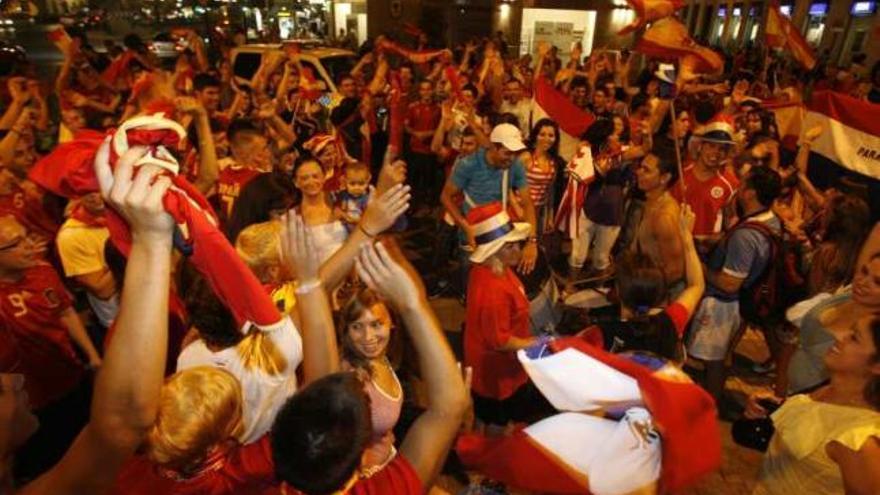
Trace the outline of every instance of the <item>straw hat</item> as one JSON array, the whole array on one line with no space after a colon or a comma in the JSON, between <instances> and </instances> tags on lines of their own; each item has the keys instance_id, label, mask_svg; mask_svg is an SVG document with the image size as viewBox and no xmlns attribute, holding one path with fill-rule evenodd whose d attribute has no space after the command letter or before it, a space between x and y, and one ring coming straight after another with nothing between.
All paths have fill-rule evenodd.
<instances>
[{"instance_id":1,"label":"straw hat","mask_svg":"<svg viewBox=\"0 0 880 495\"><path fill-rule=\"evenodd\" d=\"M716 115L706 124L698 129L693 136L694 138L702 141L723 144L735 145L734 137L735 133L734 125L730 119L724 116Z\"/></svg>"},{"instance_id":2,"label":"straw hat","mask_svg":"<svg viewBox=\"0 0 880 495\"><path fill-rule=\"evenodd\" d=\"M468 223L474 227L477 246L469 260L475 263L482 263L502 248L505 243L519 241L527 239L531 232L531 225L523 222L512 222L508 214L502 207L501 203L497 202L476 207L470 210L467 216Z\"/></svg>"}]
</instances>

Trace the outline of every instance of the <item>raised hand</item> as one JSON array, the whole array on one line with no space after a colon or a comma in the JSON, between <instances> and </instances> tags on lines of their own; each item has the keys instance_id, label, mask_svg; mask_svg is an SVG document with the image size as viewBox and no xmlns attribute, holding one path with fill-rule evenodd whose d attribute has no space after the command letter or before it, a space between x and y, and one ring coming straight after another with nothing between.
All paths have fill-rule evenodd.
<instances>
[{"instance_id":1,"label":"raised hand","mask_svg":"<svg viewBox=\"0 0 880 495\"><path fill-rule=\"evenodd\" d=\"M317 281L319 277L320 261L313 241L301 216L292 210L281 217L282 229L280 241L282 259L291 273L295 273L300 285L311 283Z\"/></svg>"},{"instance_id":2,"label":"raised hand","mask_svg":"<svg viewBox=\"0 0 880 495\"><path fill-rule=\"evenodd\" d=\"M26 88L27 80L23 77L12 77L7 82L7 87L13 101L26 101L31 97Z\"/></svg>"},{"instance_id":3,"label":"raised hand","mask_svg":"<svg viewBox=\"0 0 880 495\"><path fill-rule=\"evenodd\" d=\"M394 260L382 243L364 245L354 267L362 281L371 289L383 297L399 309L418 302L421 296L421 292L410 273Z\"/></svg>"},{"instance_id":4,"label":"raised hand","mask_svg":"<svg viewBox=\"0 0 880 495\"><path fill-rule=\"evenodd\" d=\"M126 219L131 229L133 239L136 241L140 238L150 241L170 242L175 223L173 219L165 210L162 201L171 184L171 179L165 175L160 175L163 169L152 165L143 165L135 176L134 164L147 153L148 148L143 146L133 146L117 160L115 172L110 168L110 136L101 145L95 157L94 166L103 198L117 212Z\"/></svg>"},{"instance_id":5,"label":"raised hand","mask_svg":"<svg viewBox=\"0 0 880 495\"><path fill-rule=\"evenodd\" d=\"M695 214L689 204L683 203L680 208L680 217L679 224L681 231L684 235L692 235L693 229L695 222Z\"/></svg>"},{"instance_id":6,"label":"raised hand","mask_svg":"<svg viewBox=\"0 0 880 495\"><path fill-rule=\"evenodd\" d=\"M409 208L411 196L410 187L402 184L396 184L380 196L376 191L372 192L365 211L360 222L360 227L368 235L375 236L391 227L400 216Z\"/></svg>"},{"instance_id":7,"label":"raised hand","mask_svg":"<svg viewBox=\"0 0 880 495\"><path fill-rule=\"evenodd\" d=\"M395 160L390 147L386 153L383 165L379 173L376 186L377 190L380 194L384 193L395 185L403 183L406 179L406 172L407 166L405 162L401 160Z\"/></svg>"},{"instance_id":8,"label":"raised hand","mask_svg":"<svg viewBox=\"0 0 880 495\"><path fill-rule=\"evenodd\" d=\"M197 115L206 113L205 109L199 101L192 97L183 96L175 98L175 102L177 107L181 112L192 115Z\"/></svg>"}]
</instances>

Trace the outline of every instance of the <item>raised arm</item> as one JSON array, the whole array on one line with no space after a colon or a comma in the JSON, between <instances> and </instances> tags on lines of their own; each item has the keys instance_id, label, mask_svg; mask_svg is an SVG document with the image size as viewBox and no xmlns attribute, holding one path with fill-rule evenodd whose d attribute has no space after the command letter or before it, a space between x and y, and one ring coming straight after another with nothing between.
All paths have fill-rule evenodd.
<instances>
[{"instance_id":1,"label":"raised arm","mask_svg":"<svg viewBox=\"0 0 880 495\"><path fill-rule=\"evenodd\" d=\"M25 86L26 80L21 77L13 77L8 80L7 85L10 95L12 99L10 104L0 119L0 130L10 129L16 122L28 103L30 96Z\"/></svg>"},{"instance_id":2,"label":"raised arm","mask_svg":"<svg viewBox=\"0 0 880 495\"><path fill-rule=\"evenodd\" d=\"M364 245L372 241L380 234L395 224L397 218L409 208L410 192L410 187L399 184L380 196L370 200L358 226L348 237L342 247L333 254L320 268L320 280L330 290L335 289L352 270L357 256Z\"/></svg>"},{"instance_id":3,"label":"raised arm","mask_svg":"<svg viewBox=\"0 0 880 495\"><path fill-rule=\"evenodd\" d=\"M686 287L675 301L686 308L689 314L693 314L703 295L705 288L705 280L701 263L696 250L692 233L695 216L689 205L684 204L681 211L680 232L685 267Z\"/></svg>"},{"instance_id":4,"label":"raised arm","mask_svg":"<svg viewBox=\"0 0 880 495\"><path fill-rule=\"evenodd\" d=\"M170 184L168 177L160 177L151 184L160 169L144 166L133 180L133 163L147 151L145 147L133 147L119 159L115 174L111 175L109 164L109 137L96 156L96 167L105 199L127 220L131 230L133 242L126 269L120 311L101 371L97 375L90 420L60 462L45 474L24 488L21 494L71 494L102 493L112 485L121 466L135 451L154 422L163 381L166 355L168 302L171 266L171 251L174 220L163 210L162 199Z\"/></svg>"},{"instance_id":5,"label":"raised arm","mask_svg":"<svg viewBox=\"0 0 880 495\"><path fill-rule=\"evenodd\" d=\"M298 300L303 346L303 368L304 384L310 383L339 370L339 357L330 302L321 280L318 275L319 263L315 246L301 217L292 210L282 220L281 247L283 258L292 272L296 273L298 285L295 290Z\"/></svg>"},{"instance_id":6,"label":"raised arm","mask_svg":"<svg viewBox=\"0 0 880 495\"><path fill-rule=\"evenodd\" d=\"M401 447L401 453L413 467L426 488L432 485L457 434L469 402L468 396L451 348L446 340L436 316L431 309L414 269L406 263L401 255L393 259L383 244L376 244L363 250L357 262L357 271L362 280L371 288L388 300L400 316L419 357L419 367L426 386L427 408L416 420L404 438Z\"/></svg>"},{"instance_id":7,"label":"raised arm","mask_svg":"<svg viewBox=\"0 0 880 495\"><path fill-rule=\"evenodd\" d=\"M194 97L179 97L176 102L179 110L192 116L198 138L199 152L199 170L194 184L199 191L206 195L213 188L219 177L219 168L213 136L207 111Z\"/></svg>"}]
</instances>

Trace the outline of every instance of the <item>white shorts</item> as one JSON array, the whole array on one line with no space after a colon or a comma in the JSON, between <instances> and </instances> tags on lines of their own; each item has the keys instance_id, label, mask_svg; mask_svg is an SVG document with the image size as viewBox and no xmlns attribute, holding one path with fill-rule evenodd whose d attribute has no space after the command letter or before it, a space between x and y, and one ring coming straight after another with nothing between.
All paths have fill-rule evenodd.
<instances>
[{"instance_id":1,"label":"white shorts","mask_svg":"<svg viewBox=\"0 0 880 495\"><path fill-rule=\"evenodd\" d=\"M688 354L699 359L711 361L719 361L724 359L729 347L731 340L741 324L738 301L723 301L710 296L703 298L693 317L692 331L688 345Z\"/></svg>"}]
</instances>

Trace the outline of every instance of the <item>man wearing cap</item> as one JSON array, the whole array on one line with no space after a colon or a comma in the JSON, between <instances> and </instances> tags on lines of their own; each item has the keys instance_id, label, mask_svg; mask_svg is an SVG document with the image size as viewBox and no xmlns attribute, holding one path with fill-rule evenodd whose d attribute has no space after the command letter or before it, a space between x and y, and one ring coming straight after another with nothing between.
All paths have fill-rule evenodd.
<instances>
[{"instance_id":1,"label":"man wearing cap","mask_svg":"<svg viewBox=\"0 0 880 495\"><path fill-rule=\"evenodd\" d=\"M523 243L535 232L529 223L513 222L499 201L474 207L469 210L466 220L473 234L476 245L469 258L473 265L469 273L464 338L464 363L473 368L472 391L476 418L487 425L504 426L509 422L526 420L536 407L546 403L533 386L527 386L528 377L515 356L517 351L531 346L546 338L533 336L530 330L529 303L522 283L512 269L520 264Z\"/></svg>"},{"instance_id":2,"label":"man wearing cap","mask_svg":"<svg viewBox=\"0 0 880 495\"><path fill-rule=\"evenodd\" d=\"M534 206L528 192L525 169L517 157L518 153L526 148L518 128L510 124L500 124L492 130L490 137L491 146L486 149L480 149L473 153L460 159L441 193L441 203L464 233L467 249L475 249L478 243L474 227L465 217L471 208L499 201L506 210L510 205L510 195L516 193L523 210L523 219L531 228L519 267L520 271L526 274L530 273L534 267L537 256L536 216ZM465 199L460 208L454 198L461 193Z\"/></svg>"},{"instance_id":3,"label":"man wearing cap","mask_svg":"<svg viewBox=\"0 0 880 495\"><path fill-rule=\"evenodd\" d=\"M690 205L696 216L694 231L695 239L709 241L717 240L725 225L724 210L733 206L733 198L740 183L733 173L726 169L726 164L734 150L735 143L733 139L734 131L732 123L716 117L696 133L692 139L695 148L696 160L684 168L681 180L683 187L675 187L672 191L676 200Z\"/></svg>"}]
</instances>

